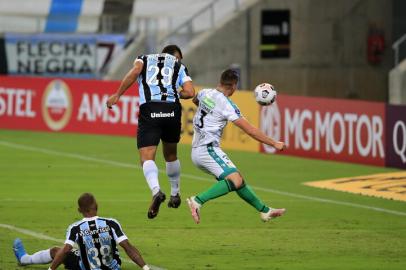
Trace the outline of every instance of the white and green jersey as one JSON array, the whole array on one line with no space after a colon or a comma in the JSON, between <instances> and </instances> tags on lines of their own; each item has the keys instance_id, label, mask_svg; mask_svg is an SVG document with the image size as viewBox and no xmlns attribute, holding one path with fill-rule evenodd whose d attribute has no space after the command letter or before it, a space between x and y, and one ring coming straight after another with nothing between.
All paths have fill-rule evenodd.
<instances>
[{"instance_id":1,"label":"white and green jersey","mask_svg":"<svg viewBox=\"0 0 406 270\"><path fill-rule=\"evenodd\" d=\"M210 144L214 146L219 146L224 127L225 127L228 121L234 121L242 117L239 108L227 97L221 92L215 89L203 89L197 94L197 98L200 102L193 120L194 132L192 147L197 147Z\"/></svg>"}]
</instances>

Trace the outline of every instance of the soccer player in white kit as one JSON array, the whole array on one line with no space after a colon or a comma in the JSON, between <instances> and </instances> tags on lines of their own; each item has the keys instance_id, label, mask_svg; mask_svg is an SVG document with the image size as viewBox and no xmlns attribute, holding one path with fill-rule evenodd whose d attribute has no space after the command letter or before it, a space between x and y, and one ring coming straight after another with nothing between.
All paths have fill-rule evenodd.
<instances>
[{"instance_id":1,"label":"soccer player in white kit","mask_svg":"<svg viewBox=\"0 0 406 270\"><path fill-rule=\"evenodd\" d=\"M253 138L258 141L271 146L280 151L285 148L285 144L268 137L261 131L257 128L251 125L242 115L237 106L233 103L229 97L237 90L238 76L234 70L228 69L222 73L219 84L216 89L203 89L194 97L193 101L198 107L193 120L194 134L192 145L192 160L195 165L202 170L215 176L218 182L205 191L197 195L187 199L193 218L197 224L200 222L200 209L204 203L208 201L224 195L230 192L234 191L245 201L254 207L260 214L261 219L265 222L284 214L285 209L277 209L271 208L264 204L250 187L245 182L242 176L236 167L223 151L220 147L220 141L224 128L229 120L236 125Z\"/></svg>"}]
</instances>

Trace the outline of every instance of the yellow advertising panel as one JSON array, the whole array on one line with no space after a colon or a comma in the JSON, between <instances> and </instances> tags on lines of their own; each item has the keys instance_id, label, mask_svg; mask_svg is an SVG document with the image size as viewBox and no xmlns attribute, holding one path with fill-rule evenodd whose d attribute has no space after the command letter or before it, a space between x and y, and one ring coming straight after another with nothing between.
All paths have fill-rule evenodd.
<instances>
[{"instance_id":1,"label":"yellow advertising panel","mask_svg":"<svg viewBox=\"0 0 406 270\"><path fill-rule=\"evenodd\" d=\"M311 182L303 183L306 185L321 188L336 190L371 196L402 201L406 201L406 172L401 172L378 174L354 177L344 178L329 180Z\"/></svg>"},{"instance_id":2,"label":"yellow advertising panel","mask_svg":"<svg viewBox=\"0 0 406 270\"><path fill-rule=\"evenodd\" d=\"M242 150L254 152L259 152L259 143L250 137L232 123L228 123L223 133L221 147L225 149ZM233 101L239 108L243 116L254 126L258 127L259 121L259 109L252 92L244 91L236 91L231 98ZM182 100L182 126L181 143L187 144L191 144L193 136L193 118L196 111L196 107L191 100Z\"/></svg>"}]
</instances>

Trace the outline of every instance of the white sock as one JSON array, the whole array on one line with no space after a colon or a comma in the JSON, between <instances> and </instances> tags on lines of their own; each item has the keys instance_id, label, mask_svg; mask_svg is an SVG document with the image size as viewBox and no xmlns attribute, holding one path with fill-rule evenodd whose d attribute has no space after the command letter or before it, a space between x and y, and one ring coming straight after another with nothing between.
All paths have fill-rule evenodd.
<instances>
[{"instance_id":1,"label":"white sock","mask_svg":"<svg viewBox=\"0 0 406 270\"><path fill-rule=\"evenodd\" d=\"M176 160L172 162L166 162L166 172L170 182L171 188L171 196L174 196L178 194L180 190L180 169L181 169L179 160Z\"/></svg>"},{"instance_id":2,"label":"white sock","mask_svg":"<svg viewBox=\"0 0 406 270\"><path fill-rule=\"evenodd\" d=\"M160 189L158 178L158 169L154 161L152 160L148 160L143 163L143 169L144 175L150 188L152 192L152 195L155 195Z\"/></svg>"},{"instance_id":3,"label":"white sock","mask_svg":"<svg viewBox=\"0 0 406 270\"><path fill-rule=\"evenodd\" d=\"M48 250L42 250L35 253L31 255L25 254L25 255L21 257L21 264L27 265L30 264L47 264L53 261L50 253L50 249L46 249Z\"/></svg>"}]
</instances>

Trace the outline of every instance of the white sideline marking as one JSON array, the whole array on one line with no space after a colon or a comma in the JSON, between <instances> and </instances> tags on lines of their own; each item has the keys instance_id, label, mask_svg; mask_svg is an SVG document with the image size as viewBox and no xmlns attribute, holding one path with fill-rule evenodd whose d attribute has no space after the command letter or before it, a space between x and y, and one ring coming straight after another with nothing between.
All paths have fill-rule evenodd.
<instances>
[{"instance_id":1,"label":"white sideline marking","mask_svg":"<svg viewBox=\"0 0 406 270\"><path fill-rule=\"evenodd\" d=\"M18 232L27 235L31 236L35 238L40 239L47 240L59 243L59 244L63 244L64 240L51 237L41 233L37 233L37 232L13 226L14 225L2 224L0 222L0 228L3 228ZM166 270L166 269L158 267L159 266L149 265L153 270ZM136 264L133 261L123 258L122 259L122 260L128 263ZM11 245L10 243L10 247L11 249Z\"/></svg>"},{"instance_id":2,"label":"white sideline marking","mask_svg":"<svg viewBox=\"0 0 406 270\"><path fill-rule=\"evenodd\" d=\"M141 166L136 165L132 164L113 161L95 158L90 157L78 154L63 152L40 148L22 145L0 140L0 145L12 148L42 153L52 155L67 157L89 161L106 164L119 167L141 169ZM254 189L286 196L308 200L333 204L347 206L375 211L395 215L402 216L406 216L406 212L399 211L382 208L359 204L322 198L294 193L282 191L274 189L260 187L256 186L252 186ZM210 179L194 175L182 173L182 177L208 182L213 182ZM159 170L160 173L165 174L165 171Z\"/></svg>"},{"instance_id":3,"label":"white sideline marking","mask_svg":"<svg viewBox=\"0 0 406 270\"><path fill-rule=\"evenodd\" d=\"M30 230L25 229L16 227L11 225L5 224L0 224L0 228L3 228L18 232L23 234L31 236L35 238L46 240L47 240L60 243L64 243L64 240L48 236L44 234L35 232Z\"/></svg>"}]
</instances>

